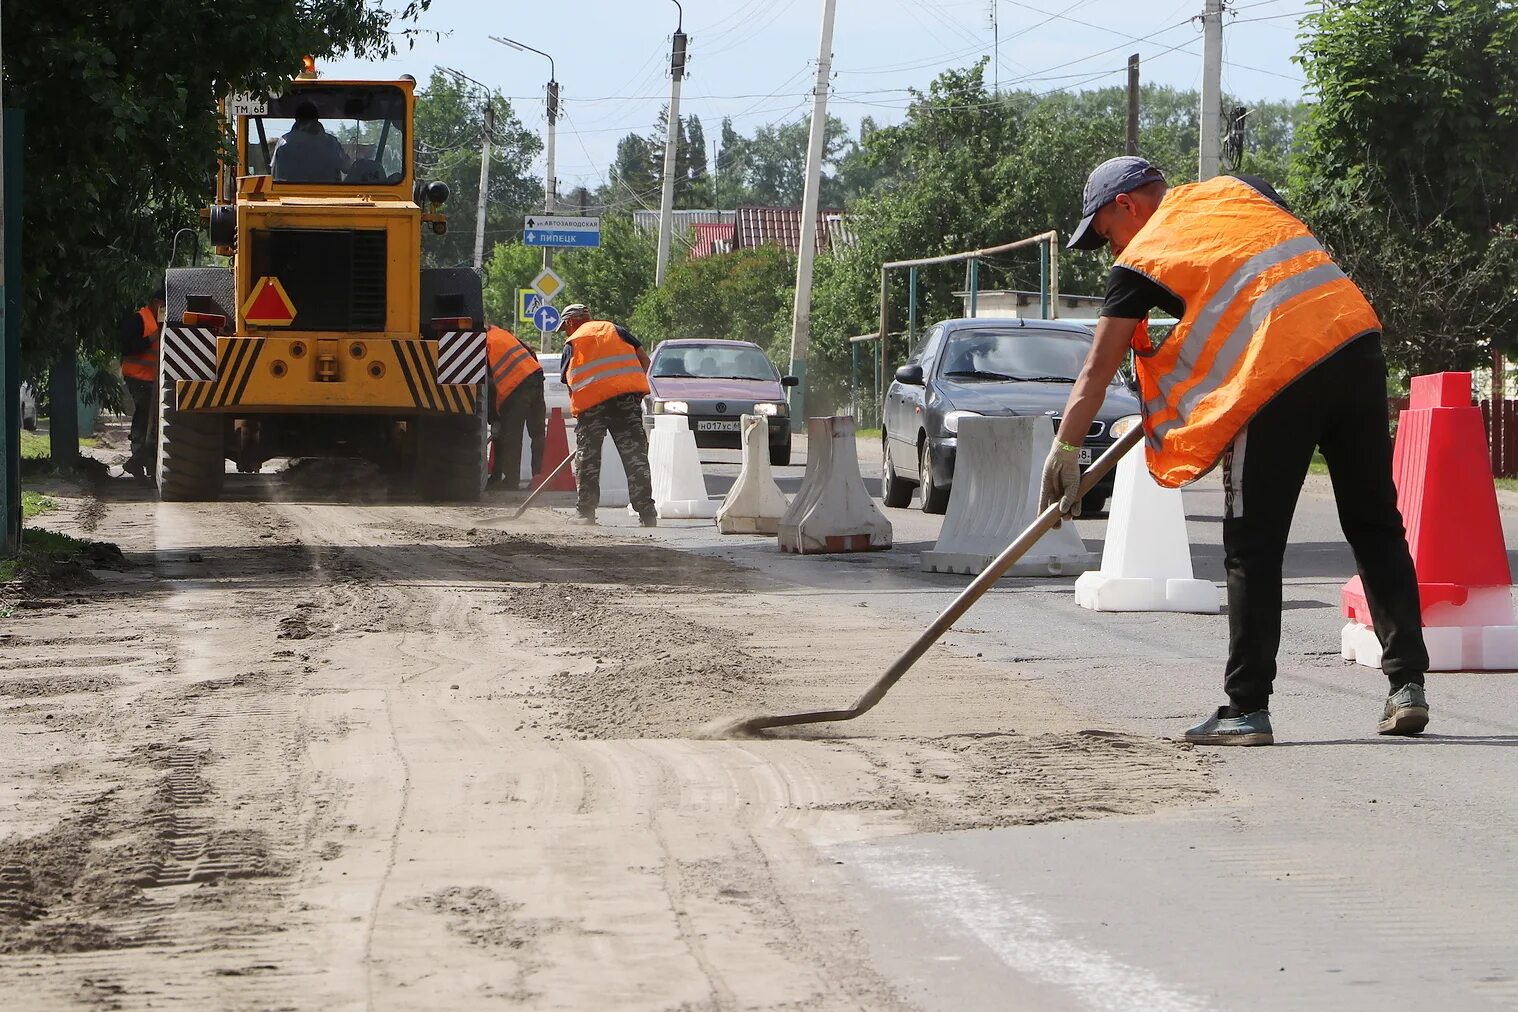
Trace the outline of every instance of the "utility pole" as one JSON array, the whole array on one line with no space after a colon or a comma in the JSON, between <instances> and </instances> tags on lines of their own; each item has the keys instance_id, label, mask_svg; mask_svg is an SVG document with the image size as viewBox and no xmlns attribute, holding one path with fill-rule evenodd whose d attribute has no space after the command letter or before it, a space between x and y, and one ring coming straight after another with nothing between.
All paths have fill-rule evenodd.
<instances>
[{"instance_id":1,"label":"utility pole","mask_svg":"<svg viewBox=\"0 0 1518 1012\"><path fill-rule=\"evenodd\" d=\"M1223 0L1206 0L1203 16L1203 65L1199 117L1199 182L1218 176L1220 168L1221 132L1222 126L1221 107L1222 27Z\"/></svg>"},{"instance_id":2,"label":"utility pole","mask_svg":"<svg viewBox=\"0 0 1518 1012\"><path fill-rule=\"evenodd\" d=\"M4 177L4 128L3 95L0 95L0 557L11 555L19 550L20 523L19 508L19 379L15 374L17 356L12 356L10 326L6 317L5 268L5 248L8 237L5 227Z\"/></svg>"},{"instance_id":3,"label":"utility pole","mask_svg":"<svg viewBox=\"0 0 1518 1012\"><path fill-rule=\"evenodd\" d=\"M815 253L822 155L826 128L827 102L831 72L832 40L837 0L824 0L816 80L807 154L805 184L801 214L797 277L794 295L791 352L789 373L798 379L798 385L791 388L790 407L792 417L805 420L805 401L807 386L807 360L810 331L811 294Z\"/></svg>"},{"instance_id":4,"label":"utility pole","mask_svg":"<svg viewBox=\"0 0 1518 1012\"><path fill-rule=\"evenodd\" d=\"M999 23L998 8L1000 0L990 0L989 13L989 18L993 34L993 95L999 94Z\"/></svg>"},{"instance_id":5,"label":"utility pole","mask_svg":"<svg viewBox=\"0 0 1518 1012\"><path fill-rule=\"evenodd\" d=\"M494 124L494 111L492 98L487 93L483 121L483 133L477 214L473 263L476 270L482 270L483 262L492 135Z\"/></svg>"},{"instance_id":6,"label":"utility pole","mask_svg":"<svg viewBox=\"0 0 1518 1012\"><path fill-rule=\"evenodd\" d=\"M547 103L547 132L545 149L546 161L544 183L544 213L550 215L557 212L557 197L555 169L556 124L559 112L560 90L556 77L556 69L554 59L545 52L512 39L496 36L488 36L491 40L519 51L536 53L550 62L550 78L547 85L546 97ZM552 264L552 249L546 246L543 251L543 266L548 269Z\"/></svg>"},{"instance_id":7,"label":"utility pole","mask_svg":"<svg viewBox=\"0 0 1518 1012\"><path fill-rule=\"evenodd\" d=\"M1127 67L1127 129L1126 154L1132 156L1139 153L1140 83L1140 54L1134 54L1129 57Z\"/></svg>"},{"instance_id":8,"label":"utility pole","mask_svg":"<svg viewBox=\"0 0 1518 1012\"><path fill-rule=\"evenodd\" d=\"M666 138L660 220L656 264L656 287L662 287L666 277L673 225L674 180L680 127L679 106L681 87L686 59L687 38L683 31L683 9L678 0L672 0L679 11L677 29L672 38L671 59L671 95L666 121Z\"/></svg>"}]
</instances>

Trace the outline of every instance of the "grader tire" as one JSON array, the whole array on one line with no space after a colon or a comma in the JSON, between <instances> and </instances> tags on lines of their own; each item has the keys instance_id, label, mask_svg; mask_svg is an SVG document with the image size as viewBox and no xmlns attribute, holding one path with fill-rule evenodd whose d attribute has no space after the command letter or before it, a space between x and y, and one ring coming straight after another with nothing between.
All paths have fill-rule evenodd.
<instances>
[{"instance_id":1,"label":"grader tire","mask_svg":"<svg viewBox=\"0 0 1518 1012\"><path fill-rule=\"evenodd\" d=\"M225 460L223 444L223 420L219 414L179 412L174 397L173 381L160 381L160 412L158 430L156 477L160 498L167 501L213 501L219 498L225 475Z\"/></svg>"},{"instance_id":2,"label":"grader tire","mask_svg":"<svg viewBox=\"0 0 1518 1012\"><path fill-rule=\"evenodd\" d=\"M439 415L420 418L417 424L417 494L424 501L472 502L480 499L486 483L489 439L487 387L481 385L476 388L477 409L472 415Z\"/></svg>"}]
</instances>

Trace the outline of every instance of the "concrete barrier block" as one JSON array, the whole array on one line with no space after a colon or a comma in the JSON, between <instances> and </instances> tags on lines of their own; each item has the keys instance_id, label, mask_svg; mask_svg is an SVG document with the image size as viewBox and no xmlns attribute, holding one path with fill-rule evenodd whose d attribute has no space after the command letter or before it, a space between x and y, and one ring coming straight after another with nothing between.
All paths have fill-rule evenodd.
<instances>
[{"instance_id":1,"label":"concrete barrier block","mask_svg":"<svg viewBox=\"0 0 1518 1012\"><path fill-rule=\"evenodd\" d=\"M966 418L960 421L952 496L936 547L922 553L921 568L926 571L977 575L1037 518L1042 466L1053 444L1053 429L1048 418L1041 416ZM1014 576L1075 576L1097 565L1097 557L1087 550L1071 522L1045 534L1005 575Z\"/></svg>"},{"instance_id":2,"label":"concrete barrier block","mask_svg":"<svg viewBox=\"0 0 1518 1012\"><path fill-rule=\"evenodd\" d=\"M1076 581L1076 602L1082 607L1099 611L1166 611L1214 614L1220 612L1221 597L1218 587L1209 581L1194 580L1181 491L1163 488L1152 480L1145 464L1143 446L1137 446L1118 463L1105 545L1099 571L1085 573Z\"/></svg>"},{"instance_id":3,"label":"concrete barrier block","mask_svg":"<svg viewBox=\"0 0 1518 1012\"><path fill-rule=\"evenodd\" d=\"M663 519L710 519L715 517L719 504L708 497L694 436L685 417L662 415L656 418L649 449L653 494L658 515Z\"/></svg>"},{"instance_id":4,"label":"concrete barrier block","mask_svg":"<svg viewBox=\"0 0 1518 1012\"><path fill-rule=\"evenodd\" d=\"M892 526L872 500L859 473L854 420L850 415L808 419L807 467L800 490L779 523L777 537L782 551L804 554L841 553L890 549L892 542Z\"/></svg>"},{"instance_id":5,"label":"concrete barrier block","mask_svg":"<svg viewBox=\"0 0 1518 1012\"><path fill-rule=\"evenodd\" d=\"M768 437L768 421L764 416L744 415L742 419L742 466L738 477L718 510L716 520L719 531L724 534L751 534L776 535L789 503L774 480L769 458Z\"/></svg>"}]
</instances>

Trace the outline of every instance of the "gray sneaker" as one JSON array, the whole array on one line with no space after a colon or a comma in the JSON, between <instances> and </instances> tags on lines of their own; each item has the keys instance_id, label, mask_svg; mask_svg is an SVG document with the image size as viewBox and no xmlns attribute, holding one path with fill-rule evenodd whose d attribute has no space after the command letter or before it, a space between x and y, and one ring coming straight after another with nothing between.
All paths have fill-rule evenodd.
<instances>
[{"instance_id":1,"label":"gray sneaker","mask_svg":"<svg viewBox=\"0 0 1518 1012\"><path fill-rule=\"evenodd\" d=\"M1382 718L1377 727L1378 733L1385 735L1418 735L1427 727L1429 713L1424 686L1413 683L1408 683L1389 696L1384 706Z\"/></svg>"},{"instance_id":2,"label":"gray sneaker","mask_svg":"<svg viewBox=\"0 0 1518 1012\"><path fill-rule=\"evenodd\" d=\"M575 518L571 521L574 525L593 526L597 525L597 517L593 514L577 514Z\"/></svg>"},{"instance_id":3,"label":"gray sneaker","mask_svg":"<svg viewBox=\"0 0 1518 1012\"><path fill-rule=\"evenodd\" d=\"M1268 710L1262 709L1237 717L1225 717L1226 707L1221 707L1208 718L1188 729L1183 736L1185 740L1195 744L1236 746L1269 745L1274 743L1273 733Z\"/></svg>"}]
</instances>

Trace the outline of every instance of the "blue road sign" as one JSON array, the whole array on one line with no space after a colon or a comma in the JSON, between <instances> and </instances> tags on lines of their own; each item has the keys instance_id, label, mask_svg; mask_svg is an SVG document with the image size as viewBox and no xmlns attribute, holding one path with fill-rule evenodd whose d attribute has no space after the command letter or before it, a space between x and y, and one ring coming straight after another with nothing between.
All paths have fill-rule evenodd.
<instances>
[{"instance_id":1,"label":"blue road sign","mask_svg":"<svg viewBox=\"0 0 1518 1012\"><path fill-rule=\"evenodd\" d=\"M532 321L535 313L540 306L544 304L544 300L541 294L530 288L518 289L518 319L524 322Z\"/></svg>"},{"instance_id":2,"label":"blue road sign","mask_svg":"<svg viewBox=\"0 0 1518 1012\"><path fill-rule=\"evenodd\" d=\"M560 311L551 305L540 305L533 314L533 320L537 328L543 332L550 332L557 329L560 319Z\"/></svg>"},{"instance_id":3,"label":"blue road sign","mask_svg":"<svg viewBox=\"0 0 1518 1012\"><path fill-rule=\"evenodd\" d=\"M524 243L529 246L548 247L600 247L600 218L593 216L563 216L529 215L524 218Z\"/></svg>"}]
</instances>

